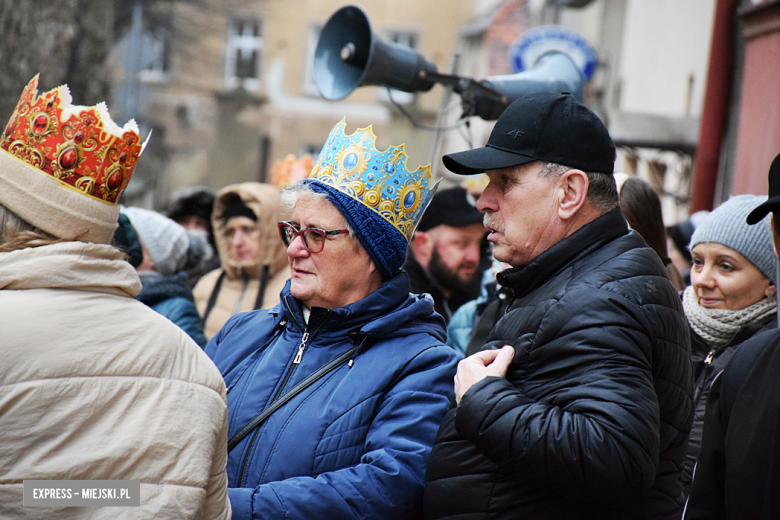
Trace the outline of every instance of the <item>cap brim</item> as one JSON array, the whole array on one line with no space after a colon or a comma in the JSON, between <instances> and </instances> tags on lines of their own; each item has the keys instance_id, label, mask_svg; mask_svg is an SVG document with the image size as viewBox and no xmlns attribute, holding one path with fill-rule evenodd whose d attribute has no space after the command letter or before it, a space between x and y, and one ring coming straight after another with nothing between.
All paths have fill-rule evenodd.
<instances>
[{"instance_id":1,"label":"cap brim","mask_svg":"<svg viewBox=\"0 0 780 520\"><path fill-rule=\"evenodd\" d=\"M462 175L472 175L481 173L490 170L494 170L516 166L529 163L538 160L533 157L504 151L487 145L486 147L445 155L442 160L446 168L454 173Z\"/></svg>"},{"instance_id":2,"label":"cap brim","mask_svg":"<svg viewBox=\"0 0 780 520\"><path fill-rule=\"evenodd\" d=\"M747 224L753 225L763 220L768 213L780 208L780 194L769 199L765 202L757 207L749 213L746 219Z\"/></svg>"}]
</instances>

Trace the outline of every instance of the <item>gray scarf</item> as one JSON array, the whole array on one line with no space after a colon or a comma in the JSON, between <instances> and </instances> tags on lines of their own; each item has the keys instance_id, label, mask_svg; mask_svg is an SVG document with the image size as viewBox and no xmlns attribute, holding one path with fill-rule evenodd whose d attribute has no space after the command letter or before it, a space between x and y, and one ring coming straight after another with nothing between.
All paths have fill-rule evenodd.
<instances>
[{"instance_id":1,"label":"gray scarf","mask_svg":"<svg viewBox=\"0 0 780 520\"><path fill-rule=\"evenodd\" d=\"M754 304L739 310L725 310L704 308L699 304L694 289L690 286L685 289L683 296L683 305L686 316L691 327L713 350L718 351L725 347L743 327L751 324L760 323L776 312L777 302L774 296L765 297Z\"/></svg>"}]
</instances>

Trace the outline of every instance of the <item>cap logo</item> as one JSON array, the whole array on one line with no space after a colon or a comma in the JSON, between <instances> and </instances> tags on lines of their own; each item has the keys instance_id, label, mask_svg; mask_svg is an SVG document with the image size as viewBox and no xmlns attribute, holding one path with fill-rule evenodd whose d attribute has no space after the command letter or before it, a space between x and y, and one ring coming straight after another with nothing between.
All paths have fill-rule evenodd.
<instances>
[{"instance_id":1,"label":"cap logo","mask_svg":"<svg viewBox=\"0 0 780 520\"><path fill-rule=\"evenodd\" d=\"M510 136L514 139L523 135L524 135L524 132L520 130L510 130L506 135Z\"/></svg>"}]
</instances>

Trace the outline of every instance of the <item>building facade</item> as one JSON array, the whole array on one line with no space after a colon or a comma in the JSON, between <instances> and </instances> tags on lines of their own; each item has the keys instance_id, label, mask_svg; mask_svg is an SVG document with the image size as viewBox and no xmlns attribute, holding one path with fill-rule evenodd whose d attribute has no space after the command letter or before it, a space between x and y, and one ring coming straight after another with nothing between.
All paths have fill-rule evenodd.
<instances>
[{"instance_id":1,"label":"building facade","mask_svg":"<svg viewBox=\"0 0 780 520\"><path fill-rule=\"evenodd\" d=\"M181 186L204 185L215 189L236 182L269 180L272 164L290 155L317 155L332 126L346 116L349 130L373 124L379 147L405 143L411 168L427 163L435 133L417 129L391 104L386 88L361 86L341 102L323 100L315 88L312 67L313 54L323 25L344 2L333 0L200 0L185 2L138 3L114 50L115 94L112 112L119 120L135 116L144 128L151 129L157 147L129 189L130 200L148 206L161 208L168 193ZM376 37L415 49L444 72L455 46L457 29L473 15L473 2L460 0L446 4L408 0L368 0L361 2ZM412 94L397 92L390 94L419 124L434 125L442 88L436 85L429 93Z\"/></svg>"},{"instance_id":2,"label":"building facade","mask_svg":"<svg viewBox=\"0 0 780 520\"><path fill-rule=\"evenodd\" d=\"M480 77L513 73L510 57L513 42L535 27L557 25L573 30L591 44L598 57L595 73L584 85L583 101L604 120L618 148L616 170L639 176L652 184L661 195L667 224L672 224L687 218L690 197L689 188L702 111L715 5L715 0L659 0L652 2L636 0L483 0L481 9L471 22L461 29L458 48L463 56L462 72ZM444 146L446 152L484 144L493 123L479 121L471 124L472 135L467 139L456 133L449 133Z\"/></svg>"}]
</instances>

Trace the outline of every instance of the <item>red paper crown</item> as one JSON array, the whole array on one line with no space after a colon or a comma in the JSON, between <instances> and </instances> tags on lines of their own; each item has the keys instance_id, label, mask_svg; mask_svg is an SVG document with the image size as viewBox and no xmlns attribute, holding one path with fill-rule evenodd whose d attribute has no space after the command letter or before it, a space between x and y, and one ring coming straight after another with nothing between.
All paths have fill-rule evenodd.
<instances>
[{"instance_id":1,"label":"red paper crown","mask_svg":"<svg viewBox=\"0 0 780 520\"><path fill-rule=\"evenodd\" d=\"M62 185L75 189L95 199L115 205L126 187L143 149L135 122L131 120L121 129L113 122L104 103L91 107L74 106L67 86L61 86L42 95L36 99L38 79L38 74L27 85L8 123L0 137L0 148L55 179Z\"/></svg>"}]
</instances>

